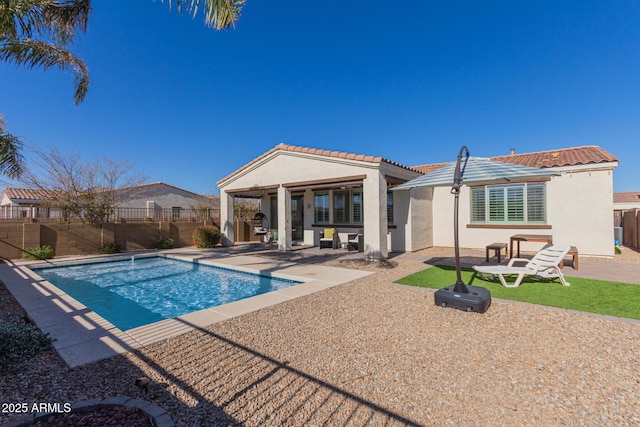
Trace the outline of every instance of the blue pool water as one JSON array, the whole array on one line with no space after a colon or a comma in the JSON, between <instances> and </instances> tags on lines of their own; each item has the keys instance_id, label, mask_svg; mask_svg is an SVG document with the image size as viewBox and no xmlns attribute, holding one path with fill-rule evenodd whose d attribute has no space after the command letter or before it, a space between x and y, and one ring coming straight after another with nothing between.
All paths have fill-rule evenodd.
<instances>
[{"instance_id":1,"label":"blue pool water","mask_svg":"<svg viewBox=\"0 0 640 427\"><path fill-rule=\"evenodd\" d=\"M34 269L38 274L122 330L126 330L195 311L220 305L256 295L292 286L300 282L246 273L228 269L160 257L154 257L123 261L97 263L60 267L51 267Z\"/></svg>"}]
</instances>

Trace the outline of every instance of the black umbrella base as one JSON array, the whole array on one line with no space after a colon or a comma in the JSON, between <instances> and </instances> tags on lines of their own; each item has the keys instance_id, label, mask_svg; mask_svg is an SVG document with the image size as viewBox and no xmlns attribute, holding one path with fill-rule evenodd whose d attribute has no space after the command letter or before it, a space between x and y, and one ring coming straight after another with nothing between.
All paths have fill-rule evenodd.
<instances>
[{"instance_id":1,"label":"black umbrella base","mask_svg":"<svg viewBox=\"0 0 640 427\"><path fill-rule=\"evenodd\" d=\"M491 303L491 295L488 289L481 287L469 285L452 285L436 291L434 296L436 305L444 307L449 307L471 312L483 313L487 311Z\"/></svg>"}]
</instances>

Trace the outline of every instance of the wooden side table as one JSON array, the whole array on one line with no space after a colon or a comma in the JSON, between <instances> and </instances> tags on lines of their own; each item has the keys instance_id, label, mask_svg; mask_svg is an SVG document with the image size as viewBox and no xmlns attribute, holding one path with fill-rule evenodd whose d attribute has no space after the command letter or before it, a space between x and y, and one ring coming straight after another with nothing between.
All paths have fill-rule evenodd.
<instances>
[{"instance_id":1,"label":"wooden side table","mask_svg":"<svg viewBox=\"0 0 640 427\"><path fill-rule=\"evenodd\" d=\"M495 251L495 255L497 258L499 264L501 260L501 252L503 248L505 251L505 258L507 255L507 246L509 246L505 243L493 243L491 244L486 246L486 262L489 262L489 254L490 250L494 250Z\"/></svg>"}]
</instances>

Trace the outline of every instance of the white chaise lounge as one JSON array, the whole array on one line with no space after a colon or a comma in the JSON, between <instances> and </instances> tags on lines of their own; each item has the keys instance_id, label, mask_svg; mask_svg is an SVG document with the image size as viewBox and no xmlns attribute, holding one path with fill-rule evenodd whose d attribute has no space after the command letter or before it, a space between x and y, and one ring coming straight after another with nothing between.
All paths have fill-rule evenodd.
<instances>
[{"instance_id":1,"label":"white chaise lounge","mask_svg":"<svg viewBox=\"0 0 640 427\"><path fill-rule=\"evenodd\" d=\"M507 265L475 266L472 268L479 273L481 278L485 280L492 280L496 275L499 279L503 286L509 288L518 287L525 276L529 275L536 276L547 279L554 278L559 278L563 286L571 286L566 281L559 265L570 250L570 246L550 244L542 248L531 260L522 258L512 258ZM518 276L513 284L508 283L505 276ZM525 266L515 266L515 262L526 262Z\"/></svg>"}]
</instances>

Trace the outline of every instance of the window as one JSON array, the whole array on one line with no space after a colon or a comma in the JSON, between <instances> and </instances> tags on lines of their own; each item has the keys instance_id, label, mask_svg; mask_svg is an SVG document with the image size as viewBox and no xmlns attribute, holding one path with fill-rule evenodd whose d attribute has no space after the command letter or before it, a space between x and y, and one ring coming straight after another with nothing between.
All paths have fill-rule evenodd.
<instances>
[{"instance_id":1,"label":"window","mask_svg":"<svg viewBox=\"0 0 640 427\"><path fill-rule=\"evenodd\" d=\"M529 223L546 223L545 194L545 187L544 183L532 183L527 185L527 214Z\"/></svg>"},{"instance_id":2,"label":"window","mask_svg":"<svg viewBox=\"0 0 640 427\"><path fill-rule=\"evenodd\" d=\"M334 203L333 209L334 215L334 222L337 223L347 224L350 223L351 202L349 195L350 191L334 191L333 197Z\"/></svg>"},{"instance_id":3,"label":"window","mask_svg":"<svg viewBox=\"0 0 640 427\"><path fill-rule=\"evenodd\" d=\"M393 224L394 220L393 203L393 192L391 191L387 191L387 223L389 224Z\"/></svg>"},{"instance_id":4,"label":"window","mask_svg":"<svg viewBox=\"0 0 640 427\"><path fill-rule=\"evenodd\" d=\"M352 193L352 212L351 223L358 224L363 223L363 196L361 190L354 190Z\"/></svg>"},{"instance_id":5,"label":"window","mask_svg":"<svg viewBox=\"0 0 640 427\"><path fill-rule=\"evenodd\" d=\"M471 223L534 224L542 224L546 223L545 183L527 183L521 184L488 186L471 188Z\"/></svg>"},{"instance_id":6,"label":"window","mask_svg":"<svg viewBox=\"0 0 640 427\"><path fill-rule=\"evenodd\" d=\"M329 192L317 192L314 196L314 221L317 223L329 223Z\"/></svg>"},{"instance_id":7,"label":"window","mask_svg":"<svg viewBox=\"0 0 640 427\"><path fill-rule=\"evenodd\" d=\"M485 187L471 187L471 223L482 223L486 222L486 210L485 191Z\"/></svg>"},{"instance_id":8,"label":"window","mask_svg":"<svg viewBox=\"0 0 640 427\"><path fill-rule=\"evenodd\" d=\"M337 224L362 224L364 216L364 206L363 193L362 189L355 189L351 190L345 189L346 190L322 191L314 193L314 222L319 224L331 222ZM330 197L332 198L332 206L329 205ZM333 214L332 218L330 218L330 208Z\"/></svg>"},{"instance_id":9,"label":"window","mask_svg":"<svg viewBox=\"0 0 640 427\"><path fill-rule=\"evenodd\" d=\"M278 229L278 208L277 197L270 197L270 227L273 231Z\"/></svg>"}]
</instances>

